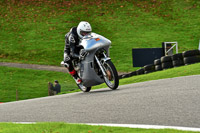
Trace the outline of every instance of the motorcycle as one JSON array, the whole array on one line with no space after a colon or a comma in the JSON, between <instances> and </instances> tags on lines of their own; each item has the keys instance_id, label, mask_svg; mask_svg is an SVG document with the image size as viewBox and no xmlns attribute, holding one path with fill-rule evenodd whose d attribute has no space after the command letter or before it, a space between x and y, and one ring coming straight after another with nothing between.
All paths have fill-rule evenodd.
<instances>
[{"instance_id":1,"label":"motorcycle","mask_svg":"<svg viewBox=\"0 0 200 133\"><path fill-rule=\"evenodd\" d=\"M76 85L84 92L88 92L90 91L92 86L98 85L103 83L105 82L108 87L113 90L117 89L117 88L119 84L119 80L117 71L109 56L109 48L111 44L110 40L102 36L95 33L91 33L90 35L84 36L77 47L80 51L80 56L83 58L80 60L74 60L72 61L74 68L81 79L82 81L81 83Z\"/></svg>"}]
</instances>

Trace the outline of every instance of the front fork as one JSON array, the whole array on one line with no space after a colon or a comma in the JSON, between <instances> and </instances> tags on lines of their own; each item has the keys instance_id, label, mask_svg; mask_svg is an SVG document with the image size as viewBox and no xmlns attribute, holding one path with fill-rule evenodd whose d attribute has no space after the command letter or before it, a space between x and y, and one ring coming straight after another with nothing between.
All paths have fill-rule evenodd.
<instances>
[{"instance_id":1,"label":"front fork","mask_svg":"<svg viewBox=\"0 0 200 133\"><path fill-rule=\"evenodd\" d=\"M106 71L105 73L105 69L103 65L99 60L95 54L95 58L97 62L97 63L99 66L102 72L104 77L107 76ZM104 57L105 58L100 59L104 62L103 63L107 61L108 60L110 60L110 58L105 55L107 54L103 53Z\"/></svg>"}]
</instances>

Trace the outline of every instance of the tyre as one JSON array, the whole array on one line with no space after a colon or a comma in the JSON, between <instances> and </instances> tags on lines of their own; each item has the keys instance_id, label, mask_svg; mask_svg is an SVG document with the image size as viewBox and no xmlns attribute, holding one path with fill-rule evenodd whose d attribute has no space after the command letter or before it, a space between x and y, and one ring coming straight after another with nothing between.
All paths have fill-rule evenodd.
<instances>
[{"instance_id":1,"label":"tyre","mask_svg":"<svg viewBox=\"0 0 200 133\"><path fill-rule=\"evenodd\" d=\"M145 71L154 71L155 69L155 65L151 64L149 65L145 65L144 68Z\"/></svg>"},{"instance_id":2,"label":"tyre","mask_svg":"<svg viewBox=\"0 0 200 133\"><path fill-rule=\"evenodd\" d=\"M144 68L140 68L142 69L139 69L136 71L137 75L145 74L144 73Z\"/></svg>"},{"instance_id":3,"label":"tyre","mask_svg":"<svg viewBox=\"0 0 200 133\"><path fill-rule=\"evenodd\" d=\"M172 61L179 60L183 60L183 56L182 53L180 53L172 55Z\"/></svg>"},{"instance_id":4,"label":"tyre","mask_svg":"<svg viewBox=\"0 0 200 133\"><path fill-rule=\"evenodd\" d=\"M173 66L172 62L165 62L163 63L162 64L162 69L164 69L173 68Z\"/></svg>"},{"instance_id":5,"label":"tyre","mask_svg":"<svg viewBox=\"0 0 200 133\"><path fill-rule=\"evenodd\" d=\"M77 85L81 91L85 92L89 92L91 89L91 87L86 87L82 85L84 84L77 84Z\"/></svg>"},{"instance_id":6,"label":"tyre","mask_svg":"<svg viewBox=\"0 0 200 133\"><path fill-rule=\"evenodd\" d=\"M172 57L170 56L163 56L162 58L161 56L161 61L162 63L167 62L168 62L172 61Z\"/></svg>"},{"instance_id":7,"label":"tyre","mask_svg":"<svg viewBox=\"0 0 200 133\"><path fill-rule=\"evenodd\" d=\"M130 75L129 73L130 77L138 74L136 72L135 70L134 72L131 72Z\"/></svg>"},{"instance_id":8,"label":"tyre","mask_svg":"<svg viewBox=\"0 0 200 133\"><path fill-rule=\"evenodd\" d=\"M118 78L121 79L123 78L123 75L118 75Z\"/></svg>"},{"instance_id":9,"label":"tyre","mask_svg":"<svg viewBox=\"0 0 200 133\"><path fill-rule=\"evenodd\" d=\"M126 78L130 77L130 74L124 74L123 73L122 78Z\"/></svg>"},{"instance_id":10,"label":"tyre","mask_svg":"<svg viewBox=\"0 0 200 133\"><path fill-rule=\"evenodd\" d=\"M154 70L151 70L143 72L146 74L151 73L156 71Z\"/></svg>"},{"instance_id":11,"label":"tyre","mask_svg":"<svg viewBox=\"0 0 200 133\"><path fill-rule=\"evenodd\" d=\"M162 66L160 65L156 65L155 68L156 71L158 71L162 70Z\"/></svg>"},{"instance_id":12,"label":"tyre","mask_svg":"<svg viewBox=\"0 0 200 133\"><path fill-rule=\"evenodd\" d=\"M186 57L184 59L184 64L193 64L199 62L200 62L200 55L196 56L194 56Z\"/></svg>"},{"instance_id":13,"label":"tyre","mask_svg":"<svg viewBox=\"0 0 200 133\"><path fill-rule=\"evenodd\" d=\"M176 60L172 61L174 67L181 66L182 66L184 65L184 61L182 60Z\"/></svg>"},{"instance_id":14,"label":"tyre","mask_svg":"<svg viewBox=\"0 0 200 133\"><path fill-rule=\"evenodd\" d=\"M161 65L161 59L157 59L155 60L154 61L154 65Z\"/></svg>"},{"instance_id":15,"label":"tyre","mask_svg":"<svg viewBox=\"0 0 200 133\"><path fill-rule=\"evenodd\" d=\"M109 61L104 62L103 66L106 73L106 76L104 76L104 80L106 84L109 88L113 90L117 89L117 88L119 84L119 79L117 71L115 67L111 61L112 60L107 60Z\"/></svg>"},{"instance_id":16,"label":"tyre","mask_svg":"<svg viewBox=\"0 0 200 133\"><path fill-rule=\"evenodd\" d=\"M185 51L182 53L183 57L188 57L198 55L200 55L200 51L198 50L188 50L190 51Z\"/></svg>"}]
</instances>

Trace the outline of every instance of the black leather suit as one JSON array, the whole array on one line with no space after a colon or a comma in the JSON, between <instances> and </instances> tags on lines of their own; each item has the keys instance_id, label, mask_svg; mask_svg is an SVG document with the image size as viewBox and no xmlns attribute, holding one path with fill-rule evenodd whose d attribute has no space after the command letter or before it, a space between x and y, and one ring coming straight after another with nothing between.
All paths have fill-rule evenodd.
<instances>
[{"instance_id":1,"label":"black leather suit","mask_svg":"<svg viewBox=\"0 0 200 133\"><path fill-rule=\"evenodd\" d=\"M72 27L74 28L71 28L70 32L68 32L65 36L65 41L64 56L64 62L69 64L69 72L73 71L74 69L72 64L72 60L74 59L78 59L79 57L79 53L78 55L79 50L75 47L78 45L79 45L79 40L80 42L77 32L77 27Z\"/></svg>"}]
</instances>

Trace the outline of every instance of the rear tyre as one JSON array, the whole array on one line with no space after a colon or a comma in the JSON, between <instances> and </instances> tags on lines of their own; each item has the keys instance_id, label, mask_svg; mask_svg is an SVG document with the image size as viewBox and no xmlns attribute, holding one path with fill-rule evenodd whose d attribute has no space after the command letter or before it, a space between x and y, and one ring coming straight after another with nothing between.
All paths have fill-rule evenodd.
<instances>
[{"instance_id":1,"label":"rear tyre","mask_svg":"<svg viewBox=\"0 0 200 133\"><path fill-rule=\"evenodd\" d=\"M117 71L115 67L111 61L109 60L105 62L103 63L105 64L103 64L105 72L106 72L106 76L104 76L104 80L106 84L109 88L113 90L117 89L117 88L119 84L119 79Z\"/></svg>"},{"instance_id":2,"label":"rear tyre","mask_svg":"<svg viewBox=\"0 0 200 133\"><path fill-rule=\"evenodd\" d=\"M86 87L81 84L77 84L77 85L81 91L85 92L89 92L91 89L91 87Z\"/></svg>"}]
</instances>

